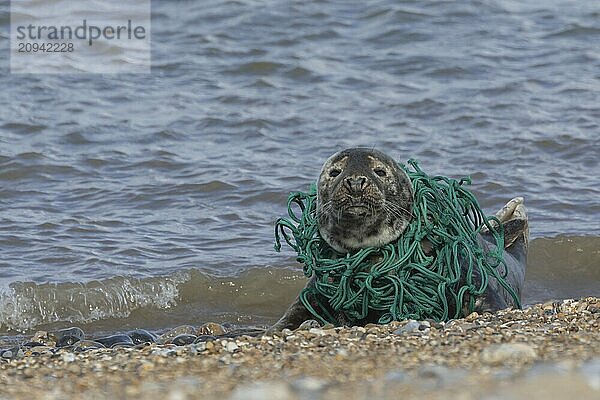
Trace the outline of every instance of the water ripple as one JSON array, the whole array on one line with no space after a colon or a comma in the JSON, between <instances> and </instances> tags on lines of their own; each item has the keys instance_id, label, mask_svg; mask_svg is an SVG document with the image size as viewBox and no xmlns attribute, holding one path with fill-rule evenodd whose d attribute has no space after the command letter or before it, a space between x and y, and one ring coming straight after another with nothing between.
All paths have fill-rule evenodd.
<instances>
[{"instance_id":1,"label":"water ripple","mask_svg":"<svg viewBox=\"0 0 600 400\"><path fill-rule=\"evenodd\" d=\"M600 208L598 182L600 107L597 103L600 61L597 48L599 4L580 1L577 7L564 7L563 2L463 1L398 2L379 0L367 4L336 1L309 2L276 0L267 3L254 1L190 2L185 7L167 2L153 3L153 74L133 75L0 75L0 287L26 282L0 301L18 311L0 315L0 323L23 328L26 318L52 324L49 314L33 314L37 293L56 290L42 285L72 284L71 291L91 281L138 279L129 285L147 288L145 279L175 275L184 269L197 269L200 273L234 276L259 265L293 266L293 257L272 252L273 221L286 213L287 193L305 189L314 181L323 161L334 152L348 146L370 146L386 151L401 161L416 157L427 172L457 177L472 175L474 192L489 213L516 195L524 195L530 216L531 237L551 241L558 235L598 237ZM535 293L556 294L579 293L578 287L548 282L534 272ZM150 315L159 300L135 302L129 309L114 307L115 315ZM81 321L111 320L110 311L99 309L95 315L79 310ZM537 252L533 256L533 266L543 260L548 271L561 267ZM205 315L216 315L228 307L220 303L219 310L191 301ZM8 31L8 5L0 5L0 30ZM180 283L161 291L169 301L179 302L172 289ZM123 59L122 48L105 48L111 56ZM65 311L55 322L76 318ZM2 58L0 65L8 72L8 59ZM209 281L197 278L198 287Z\"/></svg>"}]
</instances>

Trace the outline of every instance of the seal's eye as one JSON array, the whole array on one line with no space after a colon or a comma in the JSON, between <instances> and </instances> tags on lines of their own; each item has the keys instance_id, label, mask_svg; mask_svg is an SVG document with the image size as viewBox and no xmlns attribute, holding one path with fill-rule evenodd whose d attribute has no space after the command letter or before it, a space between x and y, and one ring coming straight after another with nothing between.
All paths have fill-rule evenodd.
<instances>
[{"instance_id":1,"label":"seal's eye","mask_svg":"<svg viewBox=\"0 0 600 400\"><path fill-rule=\"evenodd\" d=\"M329 172L329 176L332 177L337 177L341 172L341 170L337 169L333 169Z\"/></svg>"},{"instance_id":2,"label":"seal's eye","mask_svg":"<svg viewBox=\"0 0 600 400\"><path fill-rule=\"evenodd\" d=\"M375 174L379 176L379 177L383 177L386 176L386 172L385 170L381 168L376 168L378 169L374 169Z\"/></svg>"}]
</instances>

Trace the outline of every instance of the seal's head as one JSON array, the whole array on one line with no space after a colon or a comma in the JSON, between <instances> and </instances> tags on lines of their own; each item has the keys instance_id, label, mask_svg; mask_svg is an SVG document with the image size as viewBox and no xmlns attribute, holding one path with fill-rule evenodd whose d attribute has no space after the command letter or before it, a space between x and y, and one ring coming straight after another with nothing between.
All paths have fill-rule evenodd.
<instances>
[{"instance_id":1,"label":"seal's head","mask_svg":"<svg viewBox=\"0 0 600 400\"><path fill-rule=\"evenodd\" d=\"M324 163L318 180L317 211L320 234L327 243L337 251L342 253L355 251L361 248L373 246L378 247L398 239L408 225L412 215L413 193L409 178L399 165L390 157L378 151L365 148L350 148L334 154Z\"/></svg>"}]
</instances>

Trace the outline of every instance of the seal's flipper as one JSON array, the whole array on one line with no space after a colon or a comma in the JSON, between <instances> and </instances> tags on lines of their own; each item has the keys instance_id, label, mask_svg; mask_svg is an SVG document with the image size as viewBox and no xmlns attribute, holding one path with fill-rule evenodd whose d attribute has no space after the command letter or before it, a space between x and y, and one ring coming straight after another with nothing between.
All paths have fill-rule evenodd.
<instances>
[{"instance_id":1,"label":"seal's flipper","mask_svg":"<svg viewBox=\"0 0 600 400\"><path fill-rule=\"evenodd\" d=\"M516 197L511 200L494 215L503 224L504 232L504 244L505 250L521 262L525 263L528 248L529 236L528 219L523 197ZM486 237L489 231L485 226L482 232ZM493 227L496 223L492 221Z\"/></svg>"},{"instance_id":2,"label":"seal's flipper","mask_svg":"<svg viewBox=\"0 0 600 400\"><path fill-rule=\"evenodd\" d=\"M279 332L286 328L289 329L294 330L299 327L301 323L312 318L312 314L304 307L299 298L296 299L281 318L277 321L274 325L267 329L266 334L269 335L274 333Z\"/></svg>"},{"instance_id":3,"label":"seal's flipper","mask_svg":"<svg viewBox=\"0 0 600 400\"><path fill-rule=\"evenodd\" d=\"M529 236L528 219L524 205L522 203L517 205L510 219L502 223L504 227L505 245L506 251L512 255L518 260L525 264L528 250Z\"/></svg>"},{"instance_id":4,"label":"seal's flipper","mask_svg":"<svg viewBox=\"0 0 600 400\"><path fill-rule=\"evenodd\" d=\"M518 206L524 204L524 200L523 197L516 197L507 202L499 211L495 213L495 217L503 223L508 221L513 218L514 213L515 213ZM524 215L525 220L527 215Z\"/></svg>"}]
</instances>

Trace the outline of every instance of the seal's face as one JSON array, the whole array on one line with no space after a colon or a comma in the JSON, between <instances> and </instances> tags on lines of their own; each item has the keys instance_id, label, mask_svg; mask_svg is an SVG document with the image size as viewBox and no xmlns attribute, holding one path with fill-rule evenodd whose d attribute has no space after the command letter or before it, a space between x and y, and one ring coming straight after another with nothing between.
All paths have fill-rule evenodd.
<instances>
[{"instance_id":1,"label":"seal's face","mask_svg":"<svg viewBox=\"0 0 600 400\"><path fill-rule=\"evenodd\" d=\"M317 210L320 234L329 245L339 252L350 252L369 246L382 246L399 238L410 222L413 201L412 188L409 178L392 158L376 150L357 148L352 148L334 154L324 164L318 181Z\"/></svg>"}]
</instances>

